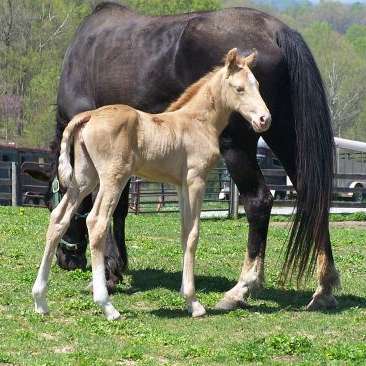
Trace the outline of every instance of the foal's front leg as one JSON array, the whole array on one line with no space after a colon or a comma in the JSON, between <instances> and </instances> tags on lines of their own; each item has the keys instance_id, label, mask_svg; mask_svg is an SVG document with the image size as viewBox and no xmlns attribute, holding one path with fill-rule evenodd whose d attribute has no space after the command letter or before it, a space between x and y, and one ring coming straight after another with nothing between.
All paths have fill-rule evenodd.
<instances>
[{"instance_id":1,"label":"foal's front leg","mask_svg":"<svg viewBox=\"0 0 366 366\"><path fill-rule=\"evenodd\" d=\"M203 316L206 312L204 307L199 302L196 297L195 289L194 276L195 255L199 236L199 231L200 215L205 185L204 179L198 177L189 180L187 186L183 186L180 192L182 225L182 237L183 259L183 269L181 291L186 300L188 311L195 317Z\"/></svg>"}]
</instances>

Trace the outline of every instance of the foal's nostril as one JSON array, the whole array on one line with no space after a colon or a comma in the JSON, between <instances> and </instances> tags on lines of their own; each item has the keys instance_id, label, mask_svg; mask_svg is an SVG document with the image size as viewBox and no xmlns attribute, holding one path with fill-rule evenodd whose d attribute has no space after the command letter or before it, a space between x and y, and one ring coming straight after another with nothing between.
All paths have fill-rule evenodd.
<instances>
[{"instance_id":1,"label":"foal's nostril","mask_svg":"<svg viewBox=\"0 0 366 366\"><path fill-rule=\"evenodd\" d=\"M266 117L262 115L260 118L260 123L263 127L266 123Z\"/></svg>"}]
</instances>

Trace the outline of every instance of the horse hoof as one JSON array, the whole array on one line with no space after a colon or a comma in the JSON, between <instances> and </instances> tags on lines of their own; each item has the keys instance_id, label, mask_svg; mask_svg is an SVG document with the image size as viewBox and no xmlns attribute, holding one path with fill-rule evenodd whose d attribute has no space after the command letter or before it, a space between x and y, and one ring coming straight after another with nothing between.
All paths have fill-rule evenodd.
<instances>
[{"instance_id":1,"label":"horse hoof","mask_svg":"<svg viewBox=\"0 0 366 366\"><path fill-rule=\"evenodd\" d=\"M104 311L106 317L108 321L113 321L119 319L121 315L120 314L113 306L112 304L109 304L105 306Z\"/></svg>"},{"instance_id":2,"label":"horse hoof","mask_svg":"<svg viewBox=\"0 0 366 366\"><path fill-rule=\"evenodd\" d=\"M318 294L320 295L314 295L312 300L310 302L306 307L307 312L308 311L313 311L329 309L333 309L337 307L337 301L333 295L324 295Z\"/></svg>"},{"instance_id":3,"label":"horse hoof","mask_svg":"<svg viewBox=\"0 0 366 366\"><path fill-rule=\"evenodd\" d=\"M199 302L196 302L192 304L192 317L195 318L201 317L205 315L206 314L206 310L205 309Z\"/></svg>"},{"instance_id":4,"label":"horse hoof","mask_svg":"<svg viewBox=\"0 0 366 366\"><path fill-rule=\"evenodd\" d=\"M218 302L215 307L216 310L219 310L228 311L246 307L246 304L244 300L241 300L224 298Z\"/></svg>"},{"instance_id":5,"label":"horse hoof","mask_svg":"<svg viewBox=\"0 0 366 366\"><path fill-rule=\"evenodd\" d=\"M35 305L34 303L35 312L42 315L45 315L49 313L48 304L47 306L47 301L43 299L35 299Z\"/></svg>"}]
</instances>

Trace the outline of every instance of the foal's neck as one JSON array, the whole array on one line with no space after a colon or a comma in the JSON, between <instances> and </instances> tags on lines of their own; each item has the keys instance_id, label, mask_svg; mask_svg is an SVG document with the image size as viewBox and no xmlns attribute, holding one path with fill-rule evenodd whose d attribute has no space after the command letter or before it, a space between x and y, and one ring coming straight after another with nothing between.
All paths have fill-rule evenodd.
<instances>
[{"instance_id":1,"label":"foal's neck","mask_svg":"<svg viewBox=\"0 0 366 366\"><path fill-rule=\"evenodd\" d=\"M192 115L194 120L198 120L205 124L205 128L214 132L214 134L218 137L227 125L231 111L224 103L222 94L223 82L223 70L220 69L212 73L212 76L207 81L199 90L196 95L182 107L181 111Z\"/></svg>"}]
</instances>

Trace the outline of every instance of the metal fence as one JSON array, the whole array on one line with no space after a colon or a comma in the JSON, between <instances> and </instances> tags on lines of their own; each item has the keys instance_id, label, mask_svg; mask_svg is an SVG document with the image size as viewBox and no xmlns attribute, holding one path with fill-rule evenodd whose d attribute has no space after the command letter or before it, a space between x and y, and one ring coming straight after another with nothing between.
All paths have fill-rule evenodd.
<instances>
[{"instance_id":1,"label":"metal fence","mask_svg":"<svg viewBox=\"0 0 366 366\"><path fill-rule=\"evenodd\" d=\"M20 165L14 162L0 162L0 205L25 206L40 206L44 207L46 205L45 198L48 188L48 183L39 181L34 179L24 172L25 168L36 167L43 170L48 164L44 163L40 163L26 162Z\"/></svg>"},{"instance_id":2,"label":"metal fence","mask_svg":"<svg viewBox=\"0 0 366 366\"><path fill-rule=\"evenodd\" d=\"M134 213L174 212L179 211L179 205L177 192L174 185L150 182L137 177L133 177L131 181L130 196L130 211ZM231 181L226 169L223 167L217 167L210 172L207 181L202 210L205 211L226 211L230 210L229 187ZM220 192L222 192L222 199L219 199Z\"/></svg>"},{"instance_id":3,"label":"metal fence","mask_svg":"<svg viewBox=\"0 0 366 366\"><path fill-rule=\"evenodd\" d=\"M0 205L17 205L18 201L17 200L17 191L18 191L16 186L17 182L17 168L16 163L8 162L0 162Z\"/></svg>"},{"instance_id":4,"label":"metal fence","mask_svg":"<svg viewBox=\"0 0 366 366\"><path fill-rule=\"evenodd\" d=\"M0 205L25 206L29 205L42 206L46 204L44 196L48 189L48 184L39 182L24 173L25 164L37 165L37 163L24 163L20 166L13 162L0 162ZM174 212L179 210L179 204L176 189L173 185L150 182L134 176L131 181L130 196L130 212L137 214L143 213L168 212ZM203 203L203 211L211 211L225 213L232 217L237 217L239 212L240 200L239 192L230 177L224 165L221 161L217 168L213 169L209 175ZM355 208L366 209L366 188L360 187L349 188L338 184L345 181L366 181L366 174L336 174L332 207L345 208ZM275 197L274 207L293 207L296 197L296 193L292 185L267 185ZM286 177L285 171L278 169L263 169L263 174L268 181L274 177ZM357 197L357 202L353 201L353 197ZM43 168L47 164L41 164Z\"/></svg>"}]
</instances>

